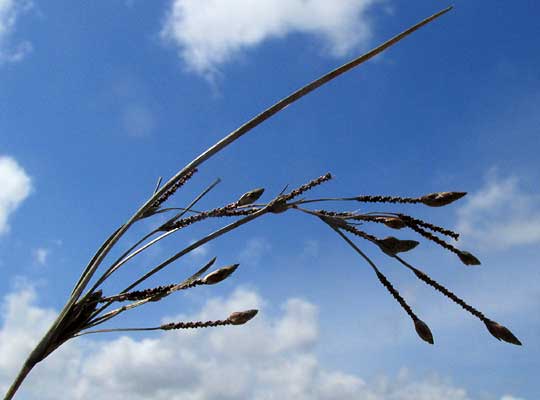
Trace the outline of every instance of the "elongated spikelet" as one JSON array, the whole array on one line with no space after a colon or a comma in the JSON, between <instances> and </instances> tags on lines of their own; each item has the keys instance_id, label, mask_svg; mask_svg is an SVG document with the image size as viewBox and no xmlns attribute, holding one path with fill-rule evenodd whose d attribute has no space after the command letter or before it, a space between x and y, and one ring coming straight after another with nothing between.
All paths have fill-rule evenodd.
<instances>
[{"instance_id":1,"label":"elongated spikelet","mask_svg":"<svg viewBox=\"0 0 540 400\"><path fill-rule=\"evenodd\" d=\"M263 188L258 188L253 190L252 190L242 195L238 201L236 203L237 206L242 206L251 204L258 200L262 195L263 194L265 189Z\"/></svg>"},{"instance_id":2,"label":"elongated spikelet","mask_svg":"<svg viewBox=\"0 0 540 400\"><path fill-rule=\"evenodd\" d=\"M445 206L452 203L457 200L463 198L467 193L465 192L436 192L438 193L433 193L425 195L419 198L420 202L427 206L434 207L438 207Z\"/></svg>"},{"instance_id":3,"label":"elongated spikelet","mask_svg":"<svg viewBox=\"0 0 540 400\"><path fill-rule=\"evenodd\" d=\"M522 345L521 341L507 328L501 325L494 321L488 320L484 321L487 328L490 333L496 338L515 345Z\"/></svg>"},{"instance_id":4,"label":"elongated spikelet","mask_svg":"<svg viewBox=\"0 0 540 400\"><path fill-rule=\"evenodd\" d=\"M253 309L249 310L240 312L234 312L230 314L227 320L228 321L232 324L235 325L242 325L246 323L256 316L259 310Z\"/></svg>"},{"instance_id":5,"label":"elongated spikelet","mask_svg":"<svg viewBox=\"0 0 540 400\"><path fill-rule=\"evenodd\" d=\"M382 239L378 239L376 242L383 252L391 256L395 255L402 252L406 252L411 250L415 248L419 245L419 241L409 240L401 240L391 236Z\"/></svg>"},{"instance_id":6,"label":"elongated spikelet","mask_svg":"<svg viewBox=\"0 0 540 400\"><path fill-rule=\"evenodd\" d=\"M434 341L432 333L430 329L426 323L419 319L418 319L414 321L415 327L415 329L420 338L427 342L427 343L434 344Z\"/></svg>"},{"instance_id":7,"label":"elongated spikelet","mask_svg":"<svg viewBox=\"0 0 540 400\"><path fill-rule=\"evenodd\" d=\"M235 264L223 267L207 275L201 279L201 283L205 285L211 285L216 284L224 280L230 276L237 268L240 264Z\"/></svg>"}]
</instances>

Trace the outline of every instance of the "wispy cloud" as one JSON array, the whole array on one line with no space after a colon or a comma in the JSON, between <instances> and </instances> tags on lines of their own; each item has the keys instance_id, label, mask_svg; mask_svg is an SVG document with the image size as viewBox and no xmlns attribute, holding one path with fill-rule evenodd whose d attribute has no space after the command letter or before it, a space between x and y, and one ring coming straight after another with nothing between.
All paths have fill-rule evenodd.
<instances>
[{"instance_id":1,"label":"wispy cloud","mask_svg":"<svg viewBox=\"0 0 540 400\"><path fill-rule=\"evenodd\" d=\"M34 259L37 264L42 265L46 265L48 257L50 253L50 251L48 248L40 247L34 250Z\"/></svg>"},{"instance_id":2,"label":"wispy cloud","mask_svg":"<svg viewBox=\"0 0 540 400\"><path fill-rule=\"evenodd\" d=\"M9 229L8 220L10 216L28 196L31 190L31 180L23 168L13 158L5 156L0 156L0 234L7 232Z\"/></svg>"},{"instance_id":3,"label":"wispy cloud","mask_svg":"<svg viewBox=\"0 0 540 400\"><path fill-rule=\"evenodd\" d=\"M16 43L12 43L10 39L15 29L15 26L20 15L29 9L32 5L31 1L27 0L0 0L0 64L10 62L17 62L23 59L32 49L32 47L30 43L26 41Z\"/></svg>"},{"instance_id":4,"label":"wispy cloud","mask_svg":"<svg viewBox=\"0 0 540 400\"><path fill-rule=\"evenodd\" d=\"M457 210L458 217L457 230L463 233L464 241L473 241L477 245L485 249L500 250L515 246L536 244L540 243L540 192L525 189L522 181L515 176L499 177L496 171L492 171L481 188L467 197L463 206Z\"/></svg>"},{"instance_id":5,"label":"wispy cloud","mask_svg":"<svg viewBox=\"0 0 540 400\"><path fill-rule=\"evenodd\" d=\"M298 33L311 35L322 40L326 49L336 56L341 56L357 47L365 46L372 34L372 26L367 12L381 0L344 0L337 2L322 0L233 0L226 1L216 0L205 1L190 0L173 0L161 35L177 46L180 57L188 69L211 78L219 69L220 65L227 63L247 50L253 48L270 39L282 38L290 34Z\"/></svg>"},{"instance_id":6,"label":"wispy cloud","mask_svg":"<svg viewBox=\"0 0 540 400\"><path fill-rule=\"evenodd\" d=\"M439 378L415 379L403 370L396 379L384 378L369 382L355 375L324 367L314 351L318 338L318 319L316 307L302 299L289 299L276 316L269 316L265 310L264 302L256 292L238 289L227 298L214 298L209 300L198 314L185 318L204 319L221 318L232 311L255 307L263 311L246 326L196 331L172 332L143 339L124 337L107 340L77 340L70 343L39 365L21 390L21 398L46 400L61 398L85 399L94 398L148 400L182 399L207 400L248 398L258 400L277 398L305 400L361 399L380 400L471 400L466 390ZM5 390L20 363L55 316L53 311L36 305L37 295L32 288L26 287L6 296L2 308L2 325L0 329L0 390ZM507 394L502 400L519 400Z\"/></svg>"}]
</instances>

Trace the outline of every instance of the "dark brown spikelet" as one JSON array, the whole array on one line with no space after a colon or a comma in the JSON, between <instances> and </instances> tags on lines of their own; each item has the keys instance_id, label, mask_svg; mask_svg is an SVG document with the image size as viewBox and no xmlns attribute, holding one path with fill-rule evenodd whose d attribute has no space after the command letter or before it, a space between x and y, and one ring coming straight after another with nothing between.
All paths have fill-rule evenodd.
<instances>
[{"instance_id":1,"label":"dark brown spikelet","mask_svg":"<svg viewBox=\"0 0 540 400\"><path fill-rule=\"evenodd\" d=\"M460 251L457 254L460 259L465 265L474 266L481 265L481 262L472 254L470 252L458 250Z\"/></svg>"},{"instance_id":2,"label":"dark brown spikelet","mask_svg":"<svg viewBox=\"0 0 540 400\"><path fill-rule=\"evenodd\" d=\"M409 225L410 228L422 236L431 241L435 243L449 251L457 255L464 264L469 266L474 265L481 265L480 261L473 255L470 253L459 249L435 235L425 230L418 226L413 224L414 225Z\"/></svg>"},{"instance_id":3,"label":"dark brown spikelet","mask_svg":"<svg viewBox=\"0 0 540 400\"><path fill-rule=\"evenodd\" d=\"M419 198L420 202L427 206L434 207L438 207L445 206L463 197L468 193L465 192L436 192L438 193L433 193L425 195Z\"/></svg>"},{"instance_id":4,"label":"dark brown spikelet","mask_svg":"<svg viewBox=\"0 0 540 400\"><path fill-rule=\"evenodd\" d=\"M285 200L287 201L297 197L307 191L312 189L317 186L333 178L330 172L326 174L321 176L295 189L288 194L284 195Z\"/></svg>"},{"instance_id":5,"label":"dark brown spikelet","mask_svg":"<svg viewBox=\"0 0 540 400\"><path fill-rule=\"evenodd\" d=\"M380 247L382 251L388 255L393 256L399 253L409 251L413 249L419 245L419 241L409 240L401 240L391 236L381 239L377 239L376 244Z\"/></svg>"},{"instance_id":6,"label":"dark brown spikelet","mask_svg":"<svg viewBox=\"0 0 540 400\"><path fill-rule=\"evenodd\" d=\"M410 317L413 321L415 325L415 329L418 335L425 341L431 344L434 343L432 334L428 326L416 316L412 309L404 299L388 280L377 268L375 271L379 280L383 285L391 294Z\"/></svg>"},{"instance_id":7,"label":"dark brown spikelet","mask_svg":"<svg viewBox=\"0 0 540 400\"><path fill-rule=\"evenodd\" d=\"M354 198L356 201L370 203L382 203L403 204L416 204L420 202L420 199L416 198L403 197L397 196L368 195L364 195L362 196L358 196Z\"/></svg>"},{"instance_id":8,"label":"dark brown spikelet","mask_svg":"<svg viewBox=\"0 0 540 400\"><path fill-rule=\"evenodd\" d=\"M521 342L505 327L487 318L484 314L468 304L463 300L446 288L431 278L426 274L408 263L396 255L395 257L398 261L415 273L416 276L425 283L434 288L460 306L468 312L479 319L484 322L488 330L493 336L499 340L503 340L509 343L517 345L521 345Z\"/></svg>"},{"instance_id":9,"label":"dark brown spikelet","mask_svg":"<svg viewBox=\"0 0 540 400\"><path fill-rule=\"evenodd\" d=\"M404 299L388 280L377 268L375 272L380 282L395 299L410 317L414 321L418 320L418 318L411 308Z\"/></svg>"},{"instance_id":10,"label":"dark brown spikelet","mask_svg":"<svg viewBox=\"0 0 540 400\"><path fill-rule=\"evenodd\" d=\"M340 219L336 218L331 219L327 220L326 217L322 217L321 219L326 222L333 226L344 230L348 232L371 242L376 243L378 238L363 231L353 226L348 224L344 221ZM334 222L336 223L334 226Z\"/></svg>"},{"instance_id":11,"label":"dark brown spikelet","mask_svg":"<svg viewBox=\"0 0 540 400\"><path fill-rule=\"evenodd\" d=\"M216 284L224 280L230 276L237 268L240 264L235 264L223 267L207 275L201 279L201 283L205 285L211 285Z\"/></svg>"},{"instance_id":12,"label":"dark brown spikelet","mask_svg":"<svg viewBox=\"0 0 540 400\"><path fill-rule=\"evenodd\" d=\"M142 290L137 290L129 292L124 293L110 297L98 300L103 303L106 303L110 301L116 301L120 302L127 301L137 301L145 299L151 297L156 297L156 300L162 296L167 294L176 285L172 284L171 285L161 286L146 289Z\"/></svg>"},{"instance_id":13,"label":"dark brown spikelet","mask_svg":"<svg viewBox=\"0 0 540 400\"><path fill-rule=\"evenodd\" d=\"M259 310L253 309L249 310L240 312L234 312L230 314L227 320L228 321L232 324L235 325L242 325L246 323L256 316Z\"/></svg>"},{"instance_id":14,"label":"dark brown spikelet","mask_svg":"<svg viewBox=\"0 0 540 400\"><path fill-rule=\"evenodd\" d=\"M515 345L523 345L512 332L507 328L497 323L497 322L486 319L484 322L489 332L496 338Z\"/></svg>"},{"instance_id":15,"label":"dark brown spikelet","mask_svg":"<svg viewBox=\"0 0 540 400\"><path fill-rule=\"evenodd\" d=\"M204 328L231 325L231 323L227 320L219 320L215 321L209 321L201 322L203 321L185 322L170 323L159 326L161 330L168 330L189 329Z\"/></svg>"},{"instance_id":16,"label":"dark brown spikelet","mask_svg":"<svg viewBox=\"0 0 540 400\"><path fill-rule=\"evenodd\" d=\"M156 209L162 204L171 196L191 178L199 170L195 169L188 171L186 174L179 178L177 182L176 182L168 189L153 203L152 208Z\"/></svg>"},{"instance_id":17,"label":"dark brown spikelet","mask_svg":"<svg viewBox=\"0 0 540 400\"><path fill-rule=\"evenodd\" d=\"M237 216L248 215L254 212L254 210L235 210L236 202L235 203L231 203L223 207L216 208L183 218L160 227L160 230L165 231L169 231L175 229L180 229L209 218L222 217Z\"/></svg>"},{"instance_id":18,"label":"dark brown spikelet","mask_svg":"<svg viewBox=\"0 0 540 400\"><path fill-rule=\"evenodd\" d=\"M238 312L234 312L225 320L208 321L204 322L200 321L188 322L181 322L171 323L165 324L160 326L160 329L165 330L190 329L222 326L231 325L242 325L246 323L254 317L258 312L258 310L248 310L246 311Z\"/></svg>"},{"instance_id":19,"label":"dark brown spikelet","mask_svg":"<svg viewBox=\"0 0 540 400\"><path fill-rule=\"evenodd\" d=\"M410 227L415 226L419 226L423 228L426 228L432 231L440 233L447 236L451 237L455 240L459 240L459 234L451 230L441 227L413 217L406 215L402 214L398 214L400 219L405 225Z\"/></svg>"},{"instance_id":20,"label":"dark brown spikelet","mask_svg":"<svg viewBox=\"0 0 540 400\"><path fill-rule=\"evenodd\" d=\"M245 216L250 215L259 210L257 208L253 208L251 209L247 209L233 210L235 209L228 210L224 210L222 214L217 216L231 217L240 216Z\"/></svg>"},{"instance_id":21,"label":"dark brown spikelet","mask_svg":"<svg viewBox=\"0 0 540 400\"><path fill-rule=\"evenodd\" d=\"M422 271L414 267L400 258L396 256L395 258L401 263L411 270L417 277L419 279L428 285L432 287L454 302L459 305L465 310L482 321L485 322L487 319L483 313L468 304L462 299L445 287L430 277Z\"/></svg>"},{"instance_id":22,"label":"dark brown spikelet","mask_svg":"<svg viewBox=\"0 0 540 400\"><path fill-rule=\"evenodd\" d=\"M242 206L251 204L258 200L262 195L264 192L264 188L258 188L253 190L252 190L242 195L236 203L237 206Z\"/></svg>"},{"instance_id":23,"label":"dark brown spikelet","mask_svg":"<svg viewBox=\"0 0 540 400\"><path fill-rule=\"evenodd\" d=\"M414 321L415 327L415 329L420 338L427 342L427 343L434 344L434 341L432 333L430 329L426 323L419 319L418 319Z\"/></svg>"}]
</instances>

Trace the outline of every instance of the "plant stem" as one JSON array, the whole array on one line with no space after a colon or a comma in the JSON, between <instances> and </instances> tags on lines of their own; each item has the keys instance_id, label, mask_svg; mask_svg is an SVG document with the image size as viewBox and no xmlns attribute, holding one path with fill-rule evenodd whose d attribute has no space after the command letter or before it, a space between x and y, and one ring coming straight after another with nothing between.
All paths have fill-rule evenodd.
<instances>
[{"instance_id":1,"label":"plant stem","mask_svg":"<svg viewBox=\"0 0 540 400\"><path fill-rule=\"evenodd\" d=\"M12 399L18 389L31 370L35 364L33 365L29 364L25 362L25 363L19 372L17 376L10 387L4 398L4 400L8 400Z\"/></svg>"},{"instance_id":2,"label":"plant stem","mask_svg":"<svg viewBox=\"0 0 540 400\"><path fill-rule=\"evenodd\" d=\"M35 364L33 365L29 365L25 362L19 373L9 388L4 399L5 400L11 400L19 388L30 371L31 371Z\"/></svg>"}]
</instances>

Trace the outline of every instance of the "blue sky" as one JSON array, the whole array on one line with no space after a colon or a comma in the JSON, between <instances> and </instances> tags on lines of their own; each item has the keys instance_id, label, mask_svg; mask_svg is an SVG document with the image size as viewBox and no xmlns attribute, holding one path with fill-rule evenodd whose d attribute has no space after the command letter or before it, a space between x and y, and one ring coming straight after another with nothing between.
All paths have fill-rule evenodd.
<instances>
[{"instance_id":1,"label":"blue sky","mask_svg":"<svg viewBox=\"0 0 540 400\"><path fill-rule=\"evenodd\" d=\"M151 280L157 285L177 281L215 255L220 265L241 262L241 268L225 283L176 296L120 319L116 326L159 324L163 319L221 317L236 307L260 307L261 312L249 326L196 333L100 336L74 341L35 369L20 393L20 399L57 398L70 386L69 398L187 398L191 399L254 398L342 399L532 400L540 398L539 376L540 332L537 250L540 242L539 140L540 70L538 2L457 1L453 11L373 60L299 101L209 161L169 204L182 207L218 176L223 181L200 206L217 207L256 187L266 187L266 201L288 184L294 187L329 171L336 179L312 191L311 196L374 194L418 195L445 190L467 191L469 196L450 206L436 210L410 206L399 209L463 232L462 246L483 260L480 268L466 268L453 256L424 241L408 258L495 320L511 328L524 344L522 348L495 341L481 324L361 242L432 329L436 343L431 347L418 339L407 317L380 286L371 270L339 238L316 220L292 213L261 218L175 264ZM29 350L66 299L81 270L105 237L130 216L153 190L158 176L169 177L207 147L284 95L449 4L435 1L398 2L394 0L292 1L125 1L91 2L0 0L0 225L0 289L3 294L0 333L0 388L4 389ZM221 223L216 221L187 230L160 244L120 272L106 288L112 295L145 270ZM119 244L128 245L155 225L145 220ZM411 232L399 232L401 238L416 239Z\"/></svg>"}]
</instances>

